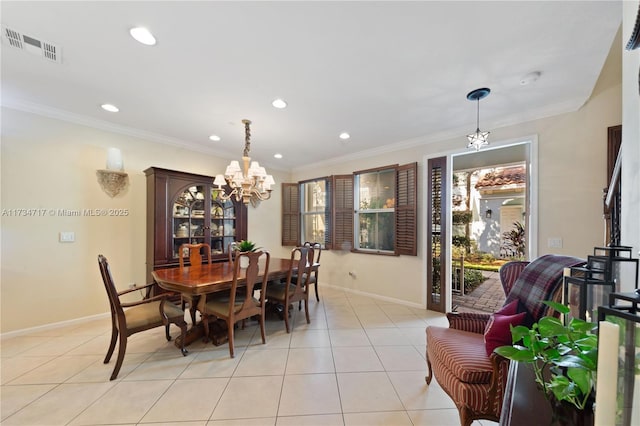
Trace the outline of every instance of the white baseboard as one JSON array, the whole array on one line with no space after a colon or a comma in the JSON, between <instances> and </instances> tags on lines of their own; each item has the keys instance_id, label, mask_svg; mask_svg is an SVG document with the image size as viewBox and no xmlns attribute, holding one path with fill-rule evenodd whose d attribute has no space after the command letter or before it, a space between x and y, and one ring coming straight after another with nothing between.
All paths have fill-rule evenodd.
<instances>
[{"instance_id":1,"label":"white baseboard","mask_svg":"<svg viewBox=\"0 0 640 426\"><path fill-rule=\"evenodd\" d=\"M339 290L342 290L350 293L364 296L379 300L390 302L414 308L421 309L426 309L426 305L411 302L386 296L383 296L376 294L342 287L324 283L322 283L320 287L324 286Z\"/></svg>"},{"instance_id":2,"label":"white baseboard","mask_svg":"<svg viewBox=\"0 0 640 426\"><path fill-rule=\"evenodd\" d=\"M105 313L99 314L53 323L43 325L34 327L17 330L0 334L0 340L4 339L33 333L39 331L50 330L66 326L75 324L79 324L93 320L107 317L110 317L110 311Z\"/></svg>"}]
</instances>

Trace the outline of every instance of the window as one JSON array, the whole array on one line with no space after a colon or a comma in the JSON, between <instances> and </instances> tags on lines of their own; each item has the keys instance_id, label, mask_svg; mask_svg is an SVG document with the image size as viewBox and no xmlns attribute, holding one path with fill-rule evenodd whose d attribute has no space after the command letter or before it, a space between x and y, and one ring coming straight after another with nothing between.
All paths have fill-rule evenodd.
<instances>
[{"instance_id":1,"label":"window","mask_svg":"<svg viewBox=\"0 0 640 426\"><path fill-rule=\"evenodd\" d=\"M328 225L330 221L329 208L330 203L328 199L329 189L328 180L324 178L300 183L300 192L301 206L300 210L301 220L301 242L317 242L326 248Z\"/></svg>"},{"instance_id":2,"label":"window","mask_svg":"<svg viewBox=\"0 0 640 426\"><path fill-rule=\"evenodd\" d=\"M356 196L354 202L355 218L355 234L354 249L359 250L393 253L395 252L395 206L396 170L395 166L392 168L380 169L355 173L355 188L354 192Z\"/></svg>"},{"instance_id":3,"label":"window","mask_svg":"<svg viewBox=\"0 0 640 426\"><path fill-rule=\"evenodd\" d=\"M417 162L400 166L395 165L357 172L346 175L337 175L294 183L282 183L282 246L296 246L308 241L324 243L324 248L328 249L397 255L417 256Z\"/></svg>"}]
</instances>

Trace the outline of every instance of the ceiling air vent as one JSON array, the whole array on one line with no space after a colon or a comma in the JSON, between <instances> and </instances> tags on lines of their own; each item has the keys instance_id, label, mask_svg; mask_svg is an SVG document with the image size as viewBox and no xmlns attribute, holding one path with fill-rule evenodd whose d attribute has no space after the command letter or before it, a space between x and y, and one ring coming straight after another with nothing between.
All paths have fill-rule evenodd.
<instances>
[{"instance_id":1,"label":"ceiling air vent","mask_svg":"<svg viewBox=\"0 0 640 426\"><path fill-rule=\"evenodd\" d=\"M22 33L16 30L3 26L2 29L3 35L3 39L11 46L22 50L42 57L53 62L61 63L61 48L54 44Z\"/></svg>"}]
</instances>

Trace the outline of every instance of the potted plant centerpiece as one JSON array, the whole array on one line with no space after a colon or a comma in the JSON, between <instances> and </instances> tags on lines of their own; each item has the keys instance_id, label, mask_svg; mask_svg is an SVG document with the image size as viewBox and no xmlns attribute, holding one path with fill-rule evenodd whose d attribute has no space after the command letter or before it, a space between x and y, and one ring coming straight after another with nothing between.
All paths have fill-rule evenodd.
<instances>
[{"instance_id":1,"label":"potted plant centerpiece","mask_svg":"<svg viewBox=\"0 0 640 426\"><path fill-rule=\"evenodd\" d=\"M234 245L233 250L240 253L247 252L253 252L259 249L254 242L247 240L241 240ZM244 256L241 260L241 268L247 268L249 259Z\"/></svg>"},{"instance_id":2,"label":"potted plant centerpiece","mask_svg":"<svg viewBox=\"0 0 640 426\"><path fill-rule=\"evenodd\" d=\"M528 328L524 326L511 327L513 346L502 346L495 349L496 353L511 360L528 364L532 366L537 384L551 404L553 418L556 424L593 425L593 403L595 399L595 390L598 338L593 332L597 325L574 317L566 326L558 317L545 316ZM567 314L569 310L568 306L545 300L545 304L562 314Z\"/></svg>"}]
</instances>

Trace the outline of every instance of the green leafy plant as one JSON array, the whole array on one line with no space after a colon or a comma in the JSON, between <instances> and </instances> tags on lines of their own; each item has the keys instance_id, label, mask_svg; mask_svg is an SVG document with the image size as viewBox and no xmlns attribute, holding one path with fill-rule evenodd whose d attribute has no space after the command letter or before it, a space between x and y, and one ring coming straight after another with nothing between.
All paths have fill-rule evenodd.
<instances>
[{"instance_id":1,"label":"green leafy plant","mask_svg":"<svg viewBox=\"0 0 640 426\"><path fill-rule=\"evenodd\" d=\"M519 258L524 258L526 243L525 239L526 237L526 232L524 226L521 222L513 222L514 228L511 230L502 234L503 242L501 249L501 251L506 257Z\"/></svg>"},{"instance_id":2,"label":"green leafy plant","mask_svg":"<svg viewBox=\"0 0 640 426\"><path fill-rule=\"evenodd\" d=\"M545 316L528 328L524 326L511 327L513 346L502 346L495 349L496 353L511 360L531 364L538 384L547 398L554 397L558 401L566 401L581 410L585 408L595 390L598 336L592 333L597 324L574 318L565 326L557 317ZM556 302L544 301L545 304L562 314L570 312L568 307Z\"/></svg>"},{"instance_id":3,"label":"green leafy plant","mask_svg":"<svg viewBox=\"0 0 640 426\"><path fill-rule=\"evenodd\" d=\"M256 244L248 240L243 240L236 243L234 249L235 251L244 252L251 252L255 251L259 249L256 245Z\"/></svg>"}]
</instances>

